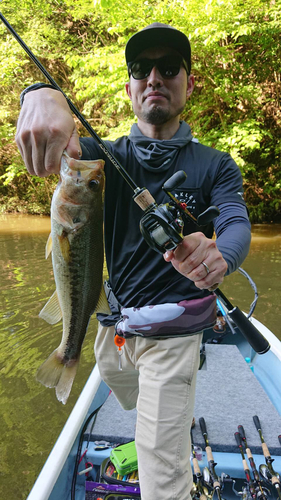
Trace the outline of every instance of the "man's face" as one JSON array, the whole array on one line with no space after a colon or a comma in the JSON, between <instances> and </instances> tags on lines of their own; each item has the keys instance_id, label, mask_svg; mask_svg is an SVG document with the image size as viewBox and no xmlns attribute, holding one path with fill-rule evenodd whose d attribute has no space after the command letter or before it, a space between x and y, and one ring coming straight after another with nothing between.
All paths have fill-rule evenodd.
<instances>
[{"instance_id":1,"label":"man's face","mask_svg":"<svg viewBox=\"0 0 281 500\"><path fill-rule=\"evenodd\" d=\"M187 98L191 95L194 85L194 80L192 76L188 77L187 73L183 66L180 69L179 74L171 78L166 78L162 76L157 67L154 66L149 75L145 78L141 80L137 80L130 76L130 82L126 84L126 91L132 102L133 111L140 121L154 125L161 125L176 118L178 119L185 106ZM178 55L177 51L164 47L158 47L145 50L139 55L137 59L147 58L150 59L157 59L170 54Z\"/></svg>"}]
</instances>

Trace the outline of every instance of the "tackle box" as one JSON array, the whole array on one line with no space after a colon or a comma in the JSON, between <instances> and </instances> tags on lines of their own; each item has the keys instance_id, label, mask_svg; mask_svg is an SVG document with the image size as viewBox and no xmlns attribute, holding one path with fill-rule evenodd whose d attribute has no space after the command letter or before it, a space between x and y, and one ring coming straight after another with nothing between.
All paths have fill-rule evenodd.
<instances>
[{"instance_id":1,"label":"tackle box","mask_svg":"<svg viewBox=\"0 0 281 500\"><path fill-rule=\"evenodd\" d=\"M117 471L114 465L108 457L102 463L100 467L99 480L100 483L115 484L126 486L139 486L138 470L136 469L133 471L124 475L120 475Z\"/></svg>"},{"instance_id":2,"label":"tackle box","mask_svg":"<svg viewBox=\"0 0 281 500\"><path fill-rule=\"evenodd\" d=\"M135 445L135 441L131 441L131 442L118 446L112 450L110 454L110 458L116 469L119 474L123 476L132 472L138 468L137 454Z\"/></svg>"}]
</instances>

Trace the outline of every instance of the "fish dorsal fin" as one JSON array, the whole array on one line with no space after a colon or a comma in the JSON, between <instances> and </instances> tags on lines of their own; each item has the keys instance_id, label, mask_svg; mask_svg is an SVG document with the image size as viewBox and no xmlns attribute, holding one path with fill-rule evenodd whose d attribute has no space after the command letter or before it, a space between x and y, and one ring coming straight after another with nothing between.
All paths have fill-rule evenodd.
<instances>
[{"instance_id":1,"label":"fish dorsal fin","mask_svg":"<svg viewBox=\"0 0 281 500\"><path fill-rule=\"evenodd\" d=\"M56 290L40 312L39 317L43 319L50 324L55 324L59 321L61 320L62 316L61 308L60 307L57 292Z\"/></svg>"},{"instance_id":2,"label":"fish dorsal fin","mask_svg":"<svg viewBox=\"0 0 281 500\"><path fill-rule=\"evenodd\" d=\"M47 259L52 251L52 237L50 232L46 245L45 250L45 258Z\"/></svg>"},{"instance_id":3,"label":"fish dorsal fin","mask_svg":"<svg viewBox=\"0 0 281 500\"><path fill-rule=\"evenodd\" d=\"M112 313L109 306L106 295L104 289L103 285L101 291L99 298L95 311L96 313L100 313L104 314L111 315Z\"/></svg>"}]
</instances>

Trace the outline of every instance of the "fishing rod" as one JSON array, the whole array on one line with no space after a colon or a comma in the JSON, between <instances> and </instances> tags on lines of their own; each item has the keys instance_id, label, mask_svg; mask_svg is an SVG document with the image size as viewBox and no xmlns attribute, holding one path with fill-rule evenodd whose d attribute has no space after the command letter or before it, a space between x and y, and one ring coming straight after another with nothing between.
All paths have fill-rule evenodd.
<instances>
[{"instance_id":1,"label":"fishing rod","mask_svg":"<svg viewBox=\"0 0 281 500\"><path fill-rule=\"evenodd\" d=\"M198 461L196 456L193 439L192 433L192 429L191 431L191 435L192 453L192 459L194 474L196 477L196 488L197 498L200 500L207 500L208 496L205 491L204 487L202 483L203 478Z\"/></svg>"},{"instance_id":2,"label":"fishing rod","mask_svg":"<svg viewBox=\"0 0 281 500\"><path fill-rule=\"evenodd\" d=\"M217 475L215 469L216 463L213 456L211 447L209 444L205 419L202 417L200 418L199 419L199 423L200 427L205 443L205 449L207 456L208 464L208 468L210 473L212 484L213 487L217 494L217 496L219 500L223 500L223 498L221 494L221 484L220 480Z\"/></svg>"},{"instance_id":3,"label":"fishing rod","mask_svg":"<svg viewBox=\"0 0 281 500\"><path fill-rule=\"evenodd\" d=\"M158 252L163 254L168 250L174 250L183 240L183 235L182 233L185 219L191 220L197 229L213 221L213 219L219 215L219 211L217 207L209 207L196 218L189 212L185 204L180 202L176 197L172 195L171 191L182 184L186 178L186 173L183 171L178 171L169 179L165 183L162 188L169 197L171 201L169 203L158 205L151 194L145 187L141 188L137 185L120 163L110 151L104 142L93 129L89 123L78 110L41 63L6 19L0 11L0 18L9 31L54 88L63 94L71 110L76 116L89 133L96 141L104 153L126 182L134 192L133 199L145 213L140 222L140 231L145 240L151 248ZM255 351L259 354L265 354L270 348L270 344L257 328L253 325L237 306L233 306L230 302L220 290L217 288L213 291L227 309L230 317L240 330L243 335Z\"/></svg>"},{"instance_id":4,"label":"fishing rod","mask_svg":"<svg viewBox=\"0 0 281 500\"><path fill-rule=\"evenodd\" d=\"M262 464L260 465L259 470L262 477L275 487L279 500L281 500L281 491L280 478L279 474L274 471L272 464L274 460L271 456L268 448L264 440L263 436L260 422L259 418L256 414L255 416L253 416L254 423L259 434L262 448L266 463L266 465Z\"/></svg>"},{"instance_id":5,"label":"fishing rod","mask_svg":"<svg viewBox=\"0 0 281 500\"><path fill-rule=\"evenodd\" d=\"M243 426L239 424L238 428L239 434L241 438L241 442L244 444L247 456L251 466L253 474L254 480L254 482L257 486L258 491L257 492L257 497L262 500L267 500L267 493L263 487L260 478L258 471L257 471L254 459L250 449L247 443L245 431Z\"/></svg>"},{"instance_id":6,"label":"fishing rod","mask_svg":"<svg viewBox=\"0 0 281 500\"><path fill-rule=\"evenodd\" d=\"M248 487L250 494L253 499L257 498L256 490L253 482L251 478L250 471L246 460L245 457L242 444L242 440L241 436L239 432L235 432L234 434L236 441L238 447L240 451L242 459L243 467L248 485Z\"/></svg>"}]
</instances>

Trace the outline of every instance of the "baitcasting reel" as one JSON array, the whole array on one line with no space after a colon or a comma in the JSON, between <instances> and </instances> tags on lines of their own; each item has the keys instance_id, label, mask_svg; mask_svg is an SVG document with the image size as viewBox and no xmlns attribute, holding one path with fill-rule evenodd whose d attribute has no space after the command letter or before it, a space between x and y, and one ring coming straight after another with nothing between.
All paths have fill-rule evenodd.
<instances>
[{"instance_id":1,"label":"baitcasting reel","mask_svg":"<svg viewBox=\"0 0 281 500\"><path fill-rule=\"evenodd\" d=\"M179 201L171 192L174 189L182 184L185 180L187 176L184 171L178 171L170 178L165 182L162 188L171 200L169 203L158 205L153 201L146 209L145 213L140 222L140 230L143 237L150 247L162 254L169 250L174 250L183 239L183 235L184 219L186 218L192 221L198 229L203 226L213 221L220 213L218 208L212 205L196 218L187 210L186 204Z\"/></svg>"}]
</instances>

